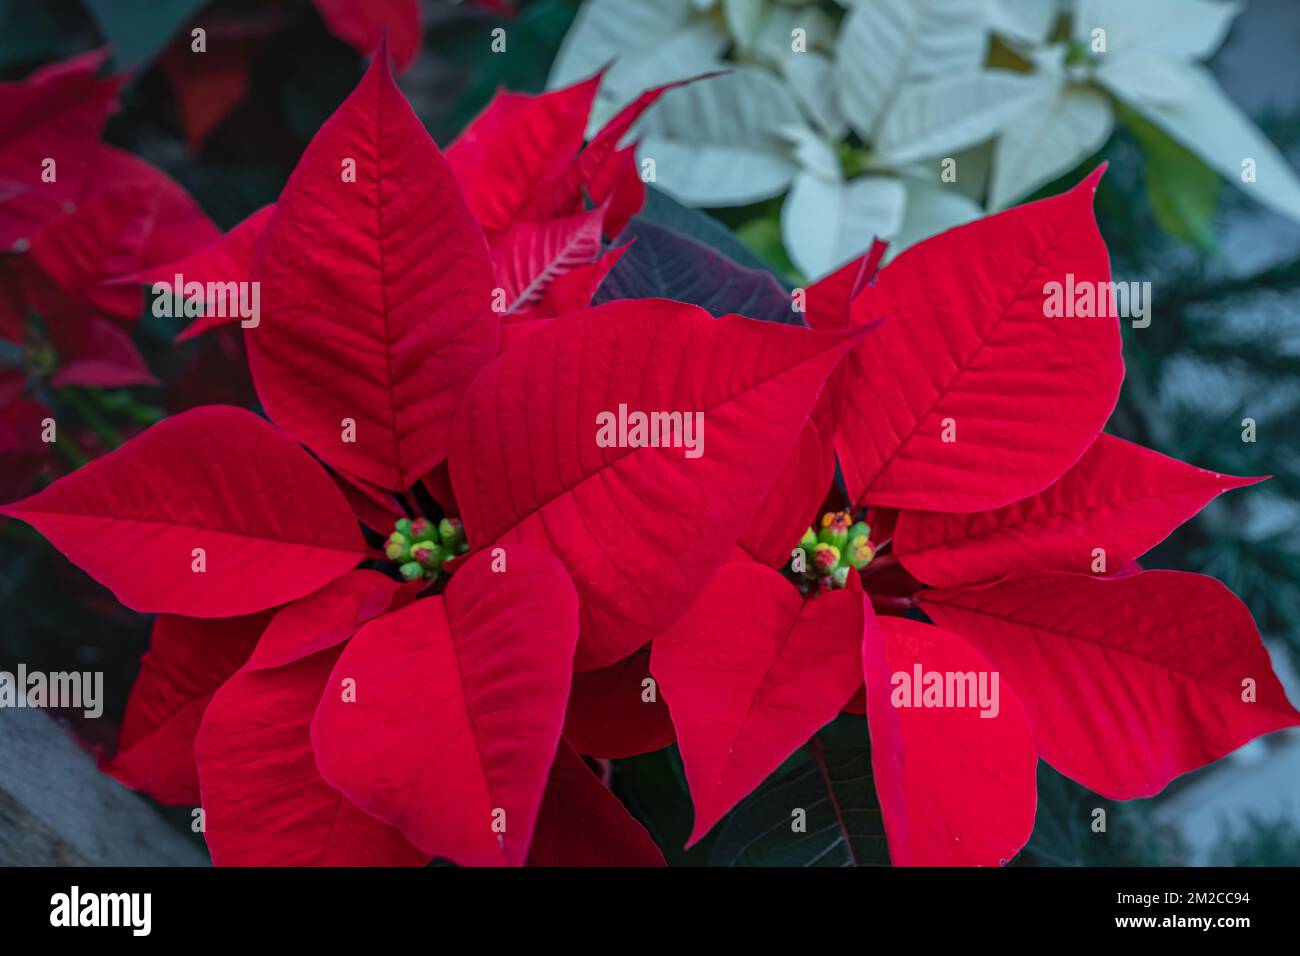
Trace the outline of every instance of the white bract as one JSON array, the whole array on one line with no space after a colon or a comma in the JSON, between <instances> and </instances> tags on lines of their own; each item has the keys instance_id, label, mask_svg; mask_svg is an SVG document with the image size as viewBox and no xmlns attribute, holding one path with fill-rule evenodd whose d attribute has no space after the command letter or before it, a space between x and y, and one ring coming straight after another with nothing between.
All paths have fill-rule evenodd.
<instances>
[{"instance_id":1,"label":"white bract","mask_svg":"<svg viewBox=\"0 0 1300 956\"><path fill-rule=\"evenodd\" d=\"M1300 183L1280 153L1227 98L1201 62L1220 46L1239 7L1223 0L841 0L586 0L561 48L549 79L552 88L570 85L608 66L592 118L593 130L647 88L723 69L732 72L668 91L631 131L642 159L654 159L657 186L691 206L742 206L783 196L780 236L793 264L809 279L822 276L865 251L877 236L891 241L891 255L926 237L1013 203L1073 168L1107 142L1115 123L1114 99L1121 100L1235 183L1249 162L1258 200L1300 220Z\"/></svg>"}]
</instances>

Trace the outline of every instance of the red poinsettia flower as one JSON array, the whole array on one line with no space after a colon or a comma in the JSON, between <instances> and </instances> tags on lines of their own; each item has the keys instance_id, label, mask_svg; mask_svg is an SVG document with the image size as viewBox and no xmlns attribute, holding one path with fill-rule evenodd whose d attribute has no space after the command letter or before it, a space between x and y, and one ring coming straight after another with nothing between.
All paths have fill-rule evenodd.
<instances>
[{"instance_id":1,"label":"red poinsettia flower","mask_svg":"<svg viewBox=\"0 0 1300 956\"><path fill-rule=\"evenodd\" d=\"M543 237L557 222L599 214L603 234L613 200L592 187L627 128L581 147L590 84L534 98L500 98L444 158L400 95L382 56L309 146L246 259L265 314L244 330L254 382L269 420L229 406L186 411L3 513L29 522L133 609L160 615L109 772L167 802L202 803L209 846L218 864L421 864L437 856L465 865L660 864L663 854L581 757L624 757L678 742L696 810L694 841L863 690L877 795L894 863L999 863L1017 852L1032 828L1038 756L1109 796L1143 795L1256 735L1295 722L1244 607L1215 581L1167 572L1115 573L1237 479L1204 472L1100 435L1123 373L1115 319L1046 320L1041 303L1045 282L1110 278L1090 206L1095 177L1070 193L961 228L911 250L877 273L880 249L807 291L808 326L763 322L658 298L562 308L506 338L507 306L534 306L535 258L502 249L553 248ZM627 440L627 408L680 416L665 441ZM930 703L930 674L969 676L978 707ZM840 462L851 498L811 529ZM563 160L528 136L559 113ZM899 695L899 676L916 674L916 695ZM382 552L366 540L359 524L386 535Z\"/></svg>"},{"instance_id":2,"label":"red poinsettia flower","mask_svg":"<svg viewBox=\"0 0 1300 956\"><path fill-rule=\"evenodd\" d=\"M96 78L105 56L99 51L38 71L22 83L8 85L0 99L0 233L9 244L0 260L0 337L17 347L0 359L0 368L16 385L0 396L0 425L24 440L14 442L15 454L43 464L53 460L49 424L33 431L29 425L51 416L51 392L70 387L116 388L157 383L130 336L142 310L139 289L120 284L122 276L211 242L220 233L184 190L161 171L130 154L97 141L104 119L115 106L120 80ZM17 495L30 490L31 472L26 480L7 483Z\"/></svg>"}]
</instances>

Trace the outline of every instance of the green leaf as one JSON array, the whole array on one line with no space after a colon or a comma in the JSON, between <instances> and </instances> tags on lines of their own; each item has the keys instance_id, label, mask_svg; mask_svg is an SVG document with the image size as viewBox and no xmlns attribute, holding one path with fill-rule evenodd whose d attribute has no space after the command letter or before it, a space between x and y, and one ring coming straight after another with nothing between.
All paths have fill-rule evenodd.
<instances>
[{"instance_id":1,"label":"green leaf","mask_svg":"<svg viewBox=\"0 0 1300 956\"><path fill-rule=\"evenodd\" d=\"M772 266L759 256L725 225L706 213L684 205L652 186L647 189L646 201L640 215L659 225L667 227L697 240L713 248L735 262L747 268L773 272Z\"/></svg>"},{"instance_id":2,"label":"green leaf","mask_svg":"<svg viewBox=\"0 0 1300 956\"><path fill-rule=\"evenodd\" d=\"M210 0L83 0L101 35L114 51L114 60L117 67L140 67L149 65L183 25L187 23Z\"/></svg>"},{"instance_id":3,"label":"green leaf","mask_svg":"<svg viewBox=\"0 0 1300 956\"><path fill-rule=\"evenodd\" d=\"M843 715L818 733L807 749L809 756L801 762L785 764L728 815L711 851L711 863L724 866L796 866L801 867L887 865L890 859L881 814L875 795L865 721L861 716ZM802 833L795 828L803 810Z\"/></svg>"},{"instance_id":4,"label":"green leaf","mask_svg":"<svg viewBox=\"0 0 1300 956\"><path fill-rule=\"evenodd\" d=\"M1154 124L1121 104L1118 112L1141 146L1146 157L1145 180L1150 204L1157 223L1169 234L1190 243L1207 252L1214 250L1212 222L1218 199L1220 176L1192 152L1170 137Z\"/></svg>"}]
</instances>

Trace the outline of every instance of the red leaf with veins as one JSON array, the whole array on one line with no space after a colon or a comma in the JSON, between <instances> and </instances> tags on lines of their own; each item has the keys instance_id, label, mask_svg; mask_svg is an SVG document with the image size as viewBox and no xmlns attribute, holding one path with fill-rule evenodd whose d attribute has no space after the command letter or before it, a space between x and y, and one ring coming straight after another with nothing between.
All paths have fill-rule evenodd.
<instances>
[{"instance_id":1,"label":"red leaf with veins","mask_svg":"<svg viewBox=\"0 0 1300 956\"><path fill-rule=\"evenodd\" d=\"M895 682L892 675L914 676L916 666L941 675L990 674L990 665L975 650L948 631L904 618L876 617L876 628L868 628L862 650L873 775L889 844L891 863L896 866L998 865L1009 861L1029 839L1035 818L1037 753L1020 703L1005 681L999 680L996 717L983 717L979 706L969 706L913 707L894 707L893 693L905 694L909 687Z\"/></svg>"},{"instance_id":2,"label":"red leaf with veins","mask_svg":"<svg viewBox=\"0 0 1300 956\"><path fill-rule=\"evenodd\" d=\"M399 71L404 71L418 55L423 39L423 31L420 0L312 0L331 32L363 55L386 58L384 38Z\"/></svg>"},{"instance_id":3,"label":"red leaf with veins","mask_svg":"<svg viewBox=\"0 0 1300 956\"><path fill-rule=\"evenodd\" d=\"M269 416L332 465L393 491L410 487L445 457L448 431L463 390L497 351L498 319L489 309L493 278L486 245L445 161L393 82L384 57L380 55L355 90L311 141L283 193L264 233L253 277L261 282L262 324L245 330L253 379ZM342 182L345 161L355 160L356 182ZM355 442L343 441L343 420L355 421Z\"/></svg>"},{"instance_id":4,"label":"red leaf with veins","mask_svg":"<svg viewBox=\"0 0 1300 956\"><path fill-rule=\"evenodd\" d=\"M597 290L609 272L617 263L628 246L624 245L604 253L594 262L578 266L555 278L549 285L543 297L530 312L531 317L554 317L589 307Z\"/></svg>"},{"instance_id":5,"label":"red leaf with veins","mask_svg":"<svg viewBox=\"0 0 1300 956\"><path fill-rule=\"evenodd\" d=\"M109 51L98 50L40 69L20 83L0 83L0 251L7 252L20 240L30 240L42 225L80 197L83 186L93 171L97 140L108 115L115 108L122 78L99 80L96 76ZM43 161L54 159L56 178L51 182L42 181Z\"/></svg>"},{"instance_id":6,"label":"red leaf with veins","mask_svg":"<svg viewBox=\"0 0 1300 956\"><path fill-rule=\"evenodd\" d=\"M1204 576L1168 571L1150 571L1109 579L1054 572L1018 578L977 590L931 590L921 592L923 610L939 624L963 636L981 650L1020 693L1042 757L1056 769L1099 794L1115 799L1152 796L1177 776L1224 756L1256 736L1300 723L1300 716L1287 700L1247 608L1219 582ZM1258 697L1252 702L1243 701L1247 679Z\"/></svg>"},{"instance_id":7,"label":"red leaf with veins","mask_svg":"<svg viewBox=\"0 0 1300 956\"><path fill-rule=\"evenodd\" d=\"M668 710L661 695L656 691L652 700L646 700L646 681L650 678L649 649L638 651L621 661L604 668L575 674L565 720L564 737L579 753L598 758L624 758L663 749L674 741L675 733Z\"/></svg>"},{"instance_id":8,"label":"red leaf with veins","mask_svg":"<svg viewBox=\"0 0 1300 956\"><path fill-rule=\"evenodd\" d=\"M504 352L468 389L456 421L450 457L451 474L469 541L478 549L496 542L520 542L549 550L562 559L582 597L582 635L578 652L578 669L592 670L623 659L679 619L732 551L776 477L772 464L786 461L810 414L822 383L856 338L856 332L822 333L730 316L716 319L694 306L654 299L611 303L543 323ZM621 403L631 411L703 413L705 439L699 457L688 458L683 447L599 447L597 437L598 414L616 414Z\"/></svg>"},{"instance_id":9,"label":"red leaf with veins","mask_svg":"<svg viewBox=\"0 0 1300 956\"><path fill-rule=\"evenodd\" d=\"M284 666L347 641L367 622L395 607L405 606L415 596L390 578L373 570L359 569L342 575L315 592L281 609L269 623L244 667L247 671Z\"/></svg>"},{"instance_id":10,"label":"red leaf with veins","mask_svg":"<svg viewBox=\"0 0 1300 956\"><path fill-rule=\"evenodd\" d=\"M547 784L527 862L529 866L544 867L599 866L605 867L626 866L661 867L666 865L663 855L642 825L635 820L621 802L594 774L568 745L561 741Z\"/></svg>"},{"instance_id":11,"label":"red leaf with veins","mask_svg":"<svg viewBox=\"0 0 1300 956\"><path fill-rule=\"evenodd\" d=\"M266 612L243 617L208 620L162 615L155 620L149 649L141 660L140 672L132 688L120 733L117 752L111 760L101 761L101 768L123 784L168 805L200 805L199 783L195 758L195 739L204 713L215 691L238 671L250 655L270 617Z\"/></svg>"},{"instance_id":12,"label":"red leaf with veins","mask_svg":"<svg viewBox=\"0 0 1300 956\"><path fill-rule=\"evenodd\" d=\"M695 810L695 820L687 847L701 839L723 816L839 712L860 685L863 632L863 600L847 591L832 591L809 601L775 570L756 564L728 564L721 568L686 615L652 644L651 666L671 713Z\"/></svg>"},{"instance_id":13,"label":"red leaf with veins","mask_svg":"<svg viewBox=\"0 0 1300 956\"><path fill-rule=\"evenodd\" d=\"M28 522L132 610L203 617L228 617L262 610L308 594L353 567L365 555L365 545L350 509L323 469L298 446L267 422L242 409L212 405L165 419L111 453L84 466L34 496L0 508L0 513ZM206 572L194 572L195 548L204 548Z\"/></svg>"},{"instance_id":14,"label":"red leaf with veins","mask_svg":"<svg viewBox=\"0 0 1300 956\"><path fill-rule=\"evenodd\" d=\"M1073 190L956 228L905 251L862 289L850 306L855 325L885 319L876 332L853 352L845 371L851 394L841 419L837 447L852 500L903 508L965 512L998 508L1042 490L1073 465L1097 436L1115 404L1124 371L1117 318L1045 318L1048 282L1109 283L1108 254L1091 209L1100 169ZM951 423L956 440L943 440Z\"/></svg>"},{"instance_id":15,"label":"red leaf with veins","mask_svg":"<svg viewBox=\"0 0 1300 956\"><path fill-rule=\"evenodd\" d=\"M600 74L568 87L534 96L500 91L447 150L447 159L464 191L467 202L486 231L503 231L524 216L541 191L555 182L583 145L588 115L600 81ZM542 219L581 211L581 195L575 190L565 205L555 205L527 218Z\"/></svg>"},{"instance_id":16,"label":"red leaf with veins","mask_svg":"<svg viewBox=\"0 0 1300 956\"><path fill-rule=\"evenodd\" d=\"M239 672L217 691L207 709L195 743L209 852L217 866L422 866L430 860L397 831L365 813L320 778L310 740L310 723L323 693L336 694L337 688L326 683L340 651L333 648L281 668Z\"/></svg>"},{"instance_id":17,"label":"red leaf with veins","mask_svg":"<svg viewBox=\"0 0 1300 956\"><path fill-rule=\"evenodd\" d=\"M512 315L529 311L540 302L554 281L580 267L590 265L600 252L602 223L605 210L600 207L569 216L539 222L521 221L493 237L490 246L498 286L505 291L505 315Z\"/></svg>"},{"instance_id":18,"label":"red leaf with veins","mask_svg":"<svg viewBox=\"0 0 1300 956\"><path fill-rule=\"evenodd\" d=\"M750 557L762 564L777 568L787 564L802 535L813 522L834 477L834 457L821 441L818 428L810 421L802 429L794 450L738 543Z\"/></svg>"},{"instance_id":19,"label":"red leaf with veins","mask_svg":"<svg viewBox=\"0 0 1300 956\"><path fill-rule=\"evenodd\" d=\"M523 546L506 547L504 572L491 570L496 559L486 551L473 556L455 572L442 596L422 600L364 626L343 651L312 725L311 738L322 775L365 809L397 827L427 853L464 865L521 865L525 859L561 731L577 633L577 597L560 563L550 556ZM356 700L345 703L335 691L345 677L355 681Z\"/></svg>"},{"instance_id":20,"label":"red leaf with veins","mask_svg":"<svg viewBox=\"0 0 1300 956\"><path fill-rule=\"evenodd\" d=\"M1036 495L997 510L972 514L902 511L893 542L894 553L912 574L931 585L952 586L996 579L1013 571L1054 570L1088 573L1094 562L1094 549L1103 548L1108 568L1115 570L1154 547L1220 493L1262 480L1229 476L1198 468L1103 433L1082 458L1054 484Z\"/></svg>"}]
</instances>

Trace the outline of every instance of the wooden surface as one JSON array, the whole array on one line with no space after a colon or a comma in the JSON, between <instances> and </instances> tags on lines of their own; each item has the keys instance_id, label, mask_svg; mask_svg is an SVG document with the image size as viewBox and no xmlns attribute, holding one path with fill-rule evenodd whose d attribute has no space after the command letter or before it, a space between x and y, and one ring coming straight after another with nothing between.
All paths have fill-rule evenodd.
<instances>
[{"instance_id":1,"label":"wooden surface","mask_svg":"<svg viewBox=\"0 0 1300 956\"><path fill-rule=\"evenodd\" d=\"M148 802L98 770L92 758L78 747L61 726L40 710L0 708L0 866L97 865L144 866L207 866L206 854L158 815Z\"/></svg>"}]
</instances>

